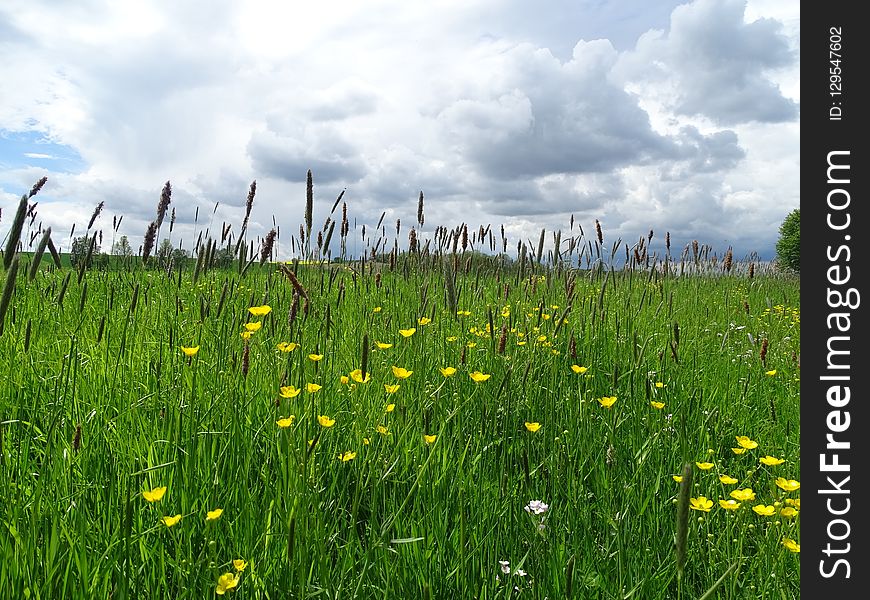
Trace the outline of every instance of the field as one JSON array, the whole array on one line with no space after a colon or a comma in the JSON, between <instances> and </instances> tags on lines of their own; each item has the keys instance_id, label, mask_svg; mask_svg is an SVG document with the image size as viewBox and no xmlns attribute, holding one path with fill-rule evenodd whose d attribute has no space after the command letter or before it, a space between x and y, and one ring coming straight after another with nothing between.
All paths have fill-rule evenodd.
<instances>
[{"instance_id":1,"label":"field","mask_svg":"<svg viewBox=\"0 0 870 600\"><path fill-rule=\"evenodd\" d=\"M617 265L594 239L555 259L523 254L520 261L487 260L455 243L398 252L380 262L283 264L263 260L226 269L209 268L207 258L177 268L150 265L103 271L53 266L48 258L31 275L28 254L6 269L0 352L0 589L2 598L317 598L797 598L800 584L799 280L768 269L685 254ZM573 250L588 249L585 267Z\"/></svg>"}]
</instances>

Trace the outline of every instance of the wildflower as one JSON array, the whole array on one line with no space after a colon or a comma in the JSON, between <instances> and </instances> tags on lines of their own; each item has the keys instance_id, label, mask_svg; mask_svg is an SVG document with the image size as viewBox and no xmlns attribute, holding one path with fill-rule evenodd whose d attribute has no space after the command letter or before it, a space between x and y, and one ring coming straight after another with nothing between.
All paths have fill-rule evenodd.
<instances>
[{"instance_id":1,"label":"wildflower","mask_svg":"<svg viewBox=\"0 0 870 600\"><path fill-rule=\"evenodd\" d=\"M725 500L721 498L718 502L723 509L730 510L734 510L738 509L741 505L741 503L735 500L731 499Z\"/></svg>"},{"instance_id":2,"label":"wildflower","mask_svg":"<svg viewBox=\"0 0 870 600\"><path fill-rule=\"evenodd\" d=\"M762 516L770 516L774 515L776 511L775 507L771 505L766 505L760 504L752 507L753 511L758 514Z\"/></svg>"},{"instance_id":3,"label":"wildflower","mask_svg":"<svg viewBox=\"0 0 870 600\"><path fill-rule=\"evenodd\" d=\"M611 396L609 397L605 396L597 400L603 407L608 408L612 407L617 400L617 396Z\"/></svg>"},{"instance_id":4,"label":"wildflower","mask_svg":"<svg viewBox=\"0 0 870 600\"><path fill-rule=\"evenodd\" d=\"M325 355L312 353L308 355L308 357L311 361L316 362L321 361L324 356Z\"/></svg>"},{"instance_id":5,"label":"wildflower","mask_svg":"<svg viewBox=\"0 0 870 600\"><path fill-rule=\"evenodd\" d=\"M320 390L322 387L321 385L314 383L309 383L306 385L306 389L308 393L314 393Z\"/></svg>"},{"instance_id":6,"label":"wildflower","mask_svg":"<svg viewBox=\"0 0 870 600\"><path fill-rule=\"evenodd\" d=\"M256 317L260 317L265 316L271 312L271 307L268 305L263 305L261 306L249 307L249 311L252 315Z\"/></svg>"},{"instance_id":7,"label":"wildflower","mask_svg":"<svg viewBox=\"0 0 870 600\"><path fill-rule=\"evenodd\" d=\"M283 418L276 421L277 425L282 429L290 427L293 423L295 419L295 415L290 415L289 417Z\"/></svg>"},{"instance_id":8,"label":"wildflower","mask_svg":"<svg viewBox=\"0 0 870 600\"><path fill-rule=\"evenodd\" d=\"M240 337L245 340L248 340L253 334L253 332L245 330L240 333Z\"/></svg>"},{"instance_id":9,"label":"wildflower","mask_svg":"<svg viewBox=\"0 0 870 600\"><path fill-rule=\"evenodd\" d=\"M444 377L448 377L451 376L456 373L457 369L451 366L447 367L441 368L439 369L441 373Z\"/></svg>"},{"instance_id":10,"label":"wildflower","mask_svg":"<svg viewBox=\"0 0 870 600\"><path fill-rule=\"evenodd\" d=\"M475 348L476 346L476 342L470 341L466 344L468 348Z\"/></svg>"},{"instance_id":11,"label":"wildflower","mask_svg":"<svg viewBox=\"0 0 870 600\"><path fill-rule=\"evenodd\" d=\"M701 470L710 470L714 465L714 463L704 462L695 462L696 466Z\"/></svg>"},{"instance_id":12,"label":"wildflower","mask_svg":"<svg viewBox=\"0 0 870 600\"><path fill-rule=\"evenodd\" d=\"M576 374L581 374L585 373L588 369L587 367L581 366L574 364L575 365L571 365L571 370Z\"/></svg>"},{"instance_id":13,"label":"wildflower","mask_svg":"<svg viewBox=\"0 0 870 600\"><path fill-rule=\"evenodd\" d=\"M499 562L500 566L500 570L501 570L503 574L510 574L511 571L509 561L504 561L500 560Z\"/></svg>"},{"instance_id":14,"label":"wildflower","mask_svg":"<svg viewBox=\"0 0 870 600\"><path fill-rule=\"evenodd\" d=\"M412 336L416 332L416 328L411 328L407 329L400 329L399 332L403 337L407 338Z\"/></svg>"},{"instance_id":15,"label":"wildflower","mask_svg":"<svg viewBox=\"0 0 870 600\"><path fill-rule=\"evenodd\" d=\"M394 345L391 343L383 343L378 341L376 344L377 347L382 350L391 348Z\"/></svg>"},{"instance_id":16,"label":"wildflower","mask_svg":"<svg viewBox=\"0 0 870 600\"><path fill-rule=\"evenodd\" d=\"M249 563L242 559L233 559L233 565L237 572L241 572L245 570Z\"/></svg>"},{"instance_id":17,"label":"wildflower","mask_svg":"<svg viewBox=\"0 0 870 600\"><path fill-rule=\"evenodd\" d=\"M216 593L219 595L224 595L228 590L232 590L237 587L240 579L239 575L234 575L228 572L223 574L219 577L216 589Z\"/></svg>"},{"instance_id":18,"label":"wildflower","mask_svg":"<svg viewBox=\"0 0 870 600\"><path fill-rule=\"evenodd\" d=\"M768 466L774 466L779 465L785 462L786 460L767 455L759 459L759 462Z\"/></svg>"},{"instance_id":19,"label":"wildflower","mask_svg":"<svg viewBox=\"0 0 870 600\"><path fill-rule=\"evenodd\" d=\"M545 513L549 509L549 505L539 500L532 500L523 508L527 513L532 514L539 515Z\"/></svg>"},{"instance_id":20,"label":"wildflower","mask_svg":"<svg viewBox=\"0 0 870 600\"><path fill-rule=\"evenodd\" d=\"M246 330L251 332L255 332L261 329L262 325L262 321L258 321L254 322L249 322L244 325L244 326Z\"/></svg>"},{"instance_id":21,"label":"wildflower","mask_svg":"<svg viewBox=\"0 0 870 600\"><path fill-rule=\"evenodd\" d=\"M745 453L748 449L741 447L736 448L732 447L732 451L737 455L741 455Z\"/></svg>"},{"instance_id":22,"label":"wildflower","mask_svg":"<svg viewBox=\"0 0 870 600\"><path fill-rule=\"evenodd\" d=\"M297 343L290 342L290 343L285 342L281 342L276 345L278 350L285 353L290 352L294 350L298 347Z\"/></svg>"},{"instance_id":23,"label":"wildflower","mask_svg":"<svg viewBox=\"0 0 870 600\"><path fill-rule=\"evenodd\" d=\"M192 357L196 355L200 348L200 346L188 347L186 347L182 346L181 349L184 354L188 357Z\"/></svg>"},{"instance_id":24,"label":"wildflower","mask_svg":"<svg viewBox=\"0 0 870 600\"><path fill-rule=\"evenodd\" d=\"M318 422L322 427L326 428L330 428L335 424L335 420L330 418L329 416L323 415L319 415L318 418Z\"/></svg>"},{"instance_id":25,"label":"wildflower","mask_svg":"<svg viewBox=\"0 0 870 600\"><path fill-rule=\"evenodd\" d=\"M395 376L400 379L405 379L411 376L411 374L414 372L401 367L392 366L392 371Z\"/></svg>"},{"instance_id":26,"label":"wildflower","mask_svg":"<svg viewBox=\"0 0 870 600\"><path fill-rule=\"evenodd\" d=\"M798 512L795 508L791 507L785 507L780 510L780 515L786 518L792 518L797 516Z\"/></svg>"},{"instance_id":27,"label":"wildflower","mask_svg":"<svg viewBox=\"0 0 870 600\"><path fill-rule=\"evenodd\" d=\"M174 516L164 516L161 520L166 527L171 527L177 524L181 520L182 516L181 514L178 514Z\"/></svg>"},{"instance_id":28,"label":"wildflower","mask_svg":"<svg viewBox=\"0 0 870 600\"><path fill-rule=\"evenodd\" d=\"M775 376L777 372L775 369L774 370L770 370L765 372L765 375L770 376Z\"/></svg>"},{"instance_id":29,"label":"wildflower","mask_svg":"<svg viewBox=\"0 0 870 600\"><path fill-rule=\"evenodd\" d=\"M731 491L729 495L733 498L740 501L749 501L754 500L756 496L752 488L744 488L740 489L736 489Z\"/></svg>"},{"instance_id":30,"label":"wildflower","mask_svg":"<svg viewBox=\"0 0 870 600\"><path fill-rule=\"evenodd\" d=\"M350 372L350 376L355 382L360 383L368 383L371 379L370 373L366 372L364 376L361 369L356 369Z\"/></svg>"},{"instance_id":31,"label":"wildflower","mask_svg":"<svg viewBox=\"0 0 870 600\"><path fill-rule=\"evenodd\" d=\"M800 498L797 498L793 499L786 499L785 501L786 505L795 507L798 511L801 509L800 502Z\"/></svg>"},{"instance_id":32,"label":"wildflower","mask_svg":"<svg viewBox=\"0 0 870 600\"><path fill-rule=\"evenodd\" d=\"M788 492L798 490L800 487L800 483L796 480L788 480L782 477L778 477L775 481L776 485L783 490Z\"/></svg>"},{"instance_id":33,"label":"wildflower","mask_svg":"<svg viewBox=\"0 0 870 600\"><path fill-rule=\"evenodd\" d=\"M385 391L389 394L395 393L400 388L399 384L390 385L388 384L384 384Z\"/></svg>"},{"instance_id":34,"label":"wildflower","mask_svg":"<svg viewBox=\"0 0 870 600\"><path fill-rule=\"evenodd\" d=\"M142 494L144 499L149 502L153 503L161 500L164 496L167 490L167 486L163 486L157 487L149 491L143 491Z\"/></svg>"},{"instance_id":35,"label":"wildflower","mask_svg":"<svg viewBox=\"0 0 870 600\"><path fill-rule=\"evenodd\" d=\"M657 382L654 384L657 389L661 389L667 386L662 382Z\"/></svg>"},{"instance_id":36,"label":"wildflower","mask_svg":"<svg viewBox=\"0 0 870 600\"><path fill-rule=\"evenodd\" d=\"M395 404L393 403L391 403L386 405L385 410L388 413L393 412L395 408Z\"/></svg>"},{"instance_id":37,"label":"wildflower","mask_svg":"<svg viewBox=\"0 0 870 600\"><path fill-rule=\"evenodd\" d=\"M430 435L424 434L423 436L424 440L427 444L431 444L435 442L437 438L437 435Z\"/></svg>"},{"instance_id":38,"label":"wildflower","mask_svg":"<svg viewBox=\"0 0 870 600\"><path fill-rule=\"evenodd\" d=\"M382 311L382 307L381 306L377 306L372 309L373 314L374 313L379 313Z\"/></svg>"},{"instance_id":39,"label":"wildflower","mask_svg":"<svg viewBox=\"0 0 870 600\"><path fill-rule=\"evenodd\" d=\"M735 484L739 481L738 480L726 474L723 474L719 476L720 483L721 482L727 485Z\"/></svg>"},{"instance_id":40,"label":"wildflower","mask_svg":"<svg viewBox=\"0 0 870 600\"><path fill-rule=\"evenodd\" d=\"M659 410L663 409L665 407L665 403L657 401L650 401L650 405L654 408L658 409Z\"/></svg>"},{"instance_id":41,"label":"wildflower","mask_svg":"<svg viewBox=\"0 0 870 600\"><path fill-rule=\"evenodd\" d=\"M758 446L757 442L752 440L747 436L735 436L738 444L741 448L748 449L754 449Z\"/></svg>"},{"instance_id":42,"label":"wildflower","mask_svg":"<svg viewBox=\"0 0 870 600\"><path fill-rule=\"evenodd\" d=\"M297 389L296 387L291 385L292 386L284 386L280 387L279 393L281 397L286 398L293 398L301 393L301 389Z\"/></svg>"},{"instance_id":43,"label":"wildflower","mask_svg":"<svg viewBox=\"0 0 870 600\"><path fill-rule=\"evenodd\" d=\"M347 452L341 453L338 454L338 459L342 461L343 462L347 462L354 459L358 453L354 452L348 451Z\"/></svg>"},{"instance_id":44,"label":"wildflower","mask_svg":"<svg viewBox=\"0 0 870 600\"><path fill-rule=\"evenodd\" d=\"M677 482L677 483L681 483L683 478L682 476L678 475L672 475L673 480Z\"/></svg>"},{"instance_id":45,"label":"wildflower","mask_svg":"<svg viewBox=\"0 0 870 600\"><path fill-rule=\"evenodd\" d=\"M794 553L800 553L800 545L795 540L785 537L784 536L782 543L787 549Z\"/></svg>"},{"instance_id":46,"label":"wildflower","mask_svg":"<svg viewBox=\"0 0 870 600\"><path fill-rule=\"evenodd\" d=\"M457 341L458 337L459 336L448 336L445 340L449 342L453 342Z\"/></svg>"},{"instance_id":47,"label":"wildflower","mask_svg":"<svg viewBox=\"0 0 870 600\"><path fill-rule=\"evenodd\" d=\"M469 374L469 375L472 380L479 383L487 380L492 376L489 374L484 374L479 371L475 371Z\"/></svg>"},{"instance_id":48,"label":"wildflower","mask_svg":"<svg viewBox=\"0 0 870 600\"><path fill-rule=\"evenodd\" d=\"M383 425L379 425L376 427L376 431L380 434L386 436L390 435L390 434L387 428Z\"/></svg>"},{"instance_id":49,"label":"wildflower","mask_svg":"<svg viewBox=\"0 0 870 600\"><path fill-rule=\"evenodd\" d=\"M343 386L344 385L348 384L350 380L348 376L343 375L341 376L340 377L340 382Z\"/></svg>"},{"instance_id":50,"label":"wildflower","mask_svg":"<svg viewBox=\"0 0 870 600\"><path fill-rule=\"evenodd\" d=\"M363 439L362 440L364 445L370 445L370 439L367 437L363 437Z\"/></svg>"},{"instance_id":51,"label":"wildflower","mask_svg":"<svg viewBox=\"0 0 870 600\"><path fill-rule=\"evenodd\" d=\"M705 512L709 512L713 506L713 502L705 497L701 496L697 498L690 498L690 507L691 509Z\"/></svg>"},{"instance_id":52,"label":"wildflower","mask_svg":"<svg viewBox=\"0 0 870 600\"><path fill-rule=\"evenodd\" d=\"M525 422L524 424L527 430L533 433L538 431L541 427L541 424L537 422Z\"/></svg>"},{"instance_id":53,"label":"wildflower","mask_svg":"<svg viewBox=\"0 0 870 600\"><path fill-rule=\"evenodd\" d=\"M208 511L206 517L206 521L214 521L220 518L224 510L220 508L216 508L216 509Z\"/></svg>"},{"instance_id":54,"label":"wildflower","mask_svg":"<svg viewBox=\"0 0 870 600\"><path fill-rule=\"evenodd\" d=\"M427 317L421 317L418 321L418 323L422 326L424 326L430 323L431 319Z\"/></svg>"}]
</instances>

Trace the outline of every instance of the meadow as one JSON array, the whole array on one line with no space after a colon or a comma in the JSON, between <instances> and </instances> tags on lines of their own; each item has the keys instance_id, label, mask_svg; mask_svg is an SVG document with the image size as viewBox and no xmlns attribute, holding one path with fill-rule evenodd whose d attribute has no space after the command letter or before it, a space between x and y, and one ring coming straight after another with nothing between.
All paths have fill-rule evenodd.
<instances>
[{"instance_id":1,"label":"meadow","mask_svg":"<svg viewBox=\"0 0 870 600\"><path fill-rule=\"evenodd\" d=\"M413 234L378 227L371 242L377 260L316 260L310 214L305 212L306 230L293 245L310 260L278 263L240 243L234 264L217 269L213 251L232 242L200 235L195 259L177 264L134 257L123 268L91 269L53 262L38 235L5 247L0 332L0 597L7 598L480 598L798 598L800 585L799 279L758 263L736 261L702 246L648 255L644 236L631 247L571 228L519 247L515 259L473 251L509 246L489 228L424 228L422 214ZM326 249L332 230L325 224L318 246Z\"/></svg>"}]
</instances>

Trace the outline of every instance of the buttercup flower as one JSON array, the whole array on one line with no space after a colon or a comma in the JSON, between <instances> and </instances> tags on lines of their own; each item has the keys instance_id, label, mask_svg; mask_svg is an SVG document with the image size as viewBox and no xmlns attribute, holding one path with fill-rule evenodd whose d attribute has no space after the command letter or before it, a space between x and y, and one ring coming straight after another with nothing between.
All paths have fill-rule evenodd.
<instances>
[{"instance_id":1,"label":"buttercup flower","mask_svg":"<svg viewBox=\"0 0 870 600\"><path fill-rule=\"evenodd\" d=\"M361 369L356 369L350 372L350 376L355 382L360 383L368 383L371 379L370 373L366 372L364 377Z\"/></svg>"},{"instance_id":2,"label":"buttercup flower","mask_svg":"<svg viewBox=\"0 0 870 600\"><path fill-rule=\"evenodd\" d=\"M421 317L418 321L418 323L422 326L424 326L430 323L431 319L427 317Z\"/></svg>"},{"instance_id":3,"label":"buttercup flower","mask_svg":"<svg viewBox=\"0 0 870 600\"><path fill-rule=\"evenodd\" d=\"M276 348L281 351L286 353L295 350L298 346L298 344L291 342L290 343L286 342L281 342L277 344Z\"/></svg>"},{"instance_id":4,"label":"buttercup flower","mask_svg":"<svg viewBox=\"0 0 870 600\"><path fill-rule=\"evenodd\" d=\"M237 587L240 579L239 575L235 575L228 572L223 574L219 577L216 589L216 593L219 595L224 595L227 591L232 590Z\"/></svg>"},{"instance_id":5,"label":"buttercup flower","mask_svg":"<svg viewBox=\"0 0 870 600\"><path fill-rule=\"evenodd\" d=\"M402 367L392 366L392 371L395 377L401 379L405 379L411 376L413 372Z\"/></svg>"},{"instance_id":6,"label":"buttercup flower","mask_svg":"<svg viewBox=\"0 0 870 600\"><path fill-rule=\"evenodd\" d=\"M606 408L610 408L614 405L617 400L617 396L604 396L606 397L599 398L598 401L601 405Z\"/></svg>"},{"instance_id":7,"label":"buttercup flower","mask_svg":"<svg viewBox=\"0 0 870 600\"><path fill-rule=\"evenodd\" d=\"M437 435L430 435L424 434L424 440L427 444L431 444L435 442L437 438Z\"/></svg>"},{"instance_id":8,"label":"buttercup flower","mask_svg":"<svg viewBox=\"0 0 870 600\"><path fill-rule=\"evenodd\" d=\"M775 376L777 372L775 369L774 370L770 370L765 372L765 375L770 376Z\"/></svg>"},{"instance_id":9,"label":"buttercup flower","mask_svg":"<svg viewBox=\"0 0 870 600\"><path fill-rule=\"evenodd\" d=\"M216 520L220 518L223 512L223 508L217 508L207 512L206 521L212 521Z\"/></svg>"},{"instance_id":10,"label":"buttercup flower","mask_svg":"<svg viewBox=\"0 0 870 600\"><path fill-rule=\"evenodd\" d=\"M795 540L785 537L784 536L782 543L787 549L794 553L800 553L800 545Z\"/></svg>"},{"instance_id":11,"label":"buttercup flower","mask_svg":"<svg viewBox=\"0 0 870 600\"><path fill-rule=\"evenodd\" d=\"M164 496L167 490L167 486L163 486L157 487L149 491L143 491L142 494L144 499L149 502L153 503L161 500Z\"/></svg>"},{"instance_id":12,"label":"buttercup flower","mask_svg":"<svg viewBox=\"0 0 870 600\"><path fill-rule=\"evenodd\" d=\"M766 505L760 504L752 507L753 511L762 516L773 516L776 512L776 508L772 505Z\"/></svg>"},{"instance_id":13,"label":"buttercup flower","mask_svg":"<svg viewBox=\"0 0 870 600\"><path fill-rule=\"evenodd\" d=\"M768 466L774 466L779 465L784 463L785 461L784 459L780 459L769 455L767 455L759 459L759 462Z\"/></svg>"},{"instance_id":14,"label":"buttercup flower","mask_svg":"<svg viewBox=\"0 0 870 600\"><path fill-rule=\"evenodd\" d=\"M667 385L662 382L656 382L655 385L656 388L660 389L666 387L666 386Z\"/></svg>"},{"instance_id":15,"label":"buttercup flower","mask_svg":"<svg viewBox=\"0 0 870 600\"><path fill-rule=\"evenodd\" d=\"M735 484L739 481L738 480L726 474L723 474L719 476L719 480L724 484L729 485Z\"/></svg>"},{"instance_id":16,"label":"buttercup flower","mask_svg":"<svg viewBox=\"0 0 870 600\"><path fill-rule=\"evenodd\" d=\"M741 447L732 447L732 451L737 455L741 455L745 453L748 449Z\"/></svg>"},{"instance_id":17,"label":"buttercup flower","mask_svg":"<svg viewBox=\"0 0 870 600\"><path fill-rule=\"evenodd\" d=\"M448 377L451 376L456 373L456 369L451 366L447 366L449 367L440 368L439 370L444 377Z\"/></svg>"},{"instance_id":18,"label":"buttercup flower","mask_svg":"<svg viewBox=\"0 0 870 600\"><path fill-rule=\"evenodd\" d=\"M385 391L389 394L395 393L400 388L399 384L390 385L388 384L384 384Z\"/></svg>"},{"instance_id":19,"label":"buttercup flower","mask_svg":"<svg viewBox=\"0 0 870 600\"><path fill-rule=\"evenodd\" d=\"M654 408L660 410L664 408L665 407L665 403L664 402L654 401L650 401L650 405Z\"/></svg>"},{"instance_id":20,"label":"buttercup flower","mask_svg":"<svg viewBox=\"0 0 870 600\"><path fill-rule=\"evenodd\" d=\"M541 428L541 424L537 422L525 422L525 426L528 431L532 432L536 432Z\"/></svg>"},{"instance_id":21,"label":"buttercup flower","mask_svg":"<svg viewBox=\"0 0 870 600\"><path fill-rule=\"evenodd\" d=\"M576 374L581 374L585 373L588 369L587 367L581 366L574 364L575 365L571 365L571 370Z\"/></svg>"},{"instance_id":22,"label":"buttercup flower","mask_svg":"<svg viewBox=\"0 0 870 600\"><path fill-rule=\"evenodd\" d=\"M293 398L301 393L301 389L298 389L291 385L292 386L284 386L280 387L279 393L281 397L286 398Z\"/></svg>"},{"instance_id":23,"label":"buttercup flower","mask_svg":"<svg viewBox=\"0 0 870 600\"><path fill-rule=\"evenodd\" d=\"M407 338L412 336L416 332L416 328L411 328L407 329L400 329L399 332L403 337Z\"/></svg>"},{"instance_id":24,"label":"buttercup flower","mask_svg":"<svg viewBox=\"0 0 870 600\"><path fill-rule=\"evenodd\" d=\"M705 497L701 496L697 498L690 498L690 507L691 509L705 512L709 512L713 506L713 502Z\"/></svg>"},{"instance_id":25,"label":"buttercup flower","mask_svg":"<svg viewBox=\"0 0 870 600\"><path fill-rule=\"evenodd\" d=\"M252 322L246 323L244 327L245 327L246 330L251 332L255 332L261 329L262 325L262 321L255 321L257 322Z\"/></svg>"},{"instance_id":26,"label":"buttercup flower","mask_svg":"<svg viewBox=\"0 0 870 600\"><path fill-rule=\"evenodd\" d=\"M308 355L308 357L311 361L316 362L321 361L324 356L325 355L312 353Z\"/></svg>"},{"instance_id":27,"label":"buttercup flower","mask_svg":"<svg viewBox=\"0 0 870 600\"><path fill-rule=\"evenodd\" d=\"M695 462L696 466L701 470L710 470L714 465L714 463L706 462Z\"/></svg>"},{"instance_id":28,"label":"buttercup flower","mask_svg":"<svg viewBox=\"0 0 870 600\"><path fill-rule=\"evenodd\" d=\"M329 416L323 415L319 415L318 418L318 422L322 427L326 428L330 428L335 424L335 420L330 418Z\"/></svg>"},{"instance_id":29,"label":"buttercup flower","mask_svg":"<svg viewBox=\"0 0 870 600\"><path fill-rule=\"evenodd\" d=\"M392 343L388 343L376 342L376 346L380 349L382 350L391 348L393 345Z\"/></svg>"},{"instance_id":30,"label":"buttercup flower","mask_svg":"<svg viewBox=\"0 0 870 600\"><path fill-rule=\"evenodd\" d=\"M266 315L271 312L271 307L268 305L263 305L261 306L249 307L249 311L253 316L257 317L261 317Z\"/></svg>"},{"instance_id":31,"label":"buttercup flower","mask_svg":"<svg viewBox=\"0 0 870 600\"><path fill-rule=\"evenodd\" d=\"M343 462L347 462L355 458L357 454L356 452L346 451L348 452L340 453L338 455L338 459L342 461Z\"/></svg>"},{"instance_id":32,"label":"buttercup flower","mask_svg":"<svg viewBox=\"0 0 870 600\"><path fill-rule=\"evenodd\" d=\"M796 480L789 480L782 477L778 477L775 481L776 485L783 490L788 492L798 490L800 487L800 483Z\"/></svg>"},{"instance_id":33,"label":"buttercup flower","mask_svg":"<svg viewBox=\"0 0 870 600\"><path fill-rule=\"evenodd\" d=\"M780 515L786 518L792 518L797 516L798 512L795 508L791 507L785 507L780 510Z\"/></svg>"},{"instance_id":34,"label":"buttercup flower","mask_svg":"<svg viewBox=\"0 0 870 600\"><path fill-rule=\"evenodd\" d=\"M755 499L755 494L752 488L745 488L741 489L736 489L731 491L729 495L733 498L739 501L750 501Z\"/></svg>"},{"instance_id":35,"label":"buttercup flower","mask_svg":"<svg viewBox=\"0 0 870 600\"><path fill-rule=\"evenodd\" d=\"M277 424L281 429L290 427L293 423L295 419L295 415L290 415L289 417L283 418L276 421Z\"/></svg>"},{"instance_id":36,"label":"buttercup flower","mask_svg":"<svg viewBox=\"0 0 870 600\"><path fill-rule=\"evenodd\" d=\"M322 387L321 385L314 383L309 383L306 385L306 389L308 393L314 393L320 390Z\"/></svg>"},{"instance_id":37,"label":"buttercup flower","mask_svg":"<svg viewBox=\"0 0 870 600\"><path fill-rule=\"evenodd\" d=\"M758 446L757 442L752 440L747 436L735 436L738 444L741 448L748 449L754 449Z\"/></svg>"},{"instance_id":38,"label":"buttercup flower","mask_svg":"<svg viewBox=\"0 0 870 600\"><path fill-rule=\"evenodd\" d=\"M479 383L487 380L492 376L489 374L485 374L478 371L471 372L469 375L472 380Z\"/></svg>"},{"instance_id":39,"label":"buttercup flower","mask_svg":"<svg viewBox=\"0 0 870 600\"><path fill-rule=\"evenodd\" d=\"M166 527L171 527L177 524L181 520L182 516L181 514L177 514L174 516L165 516L161 519Z\"/></svg>"},{"instance_id":40,"label":"buttercup flower","mask_svg":"<svg viewBox=\"0 0 870 600\"><path fill-rule=\"evenodd\" d=\"M185 356L190 357L194 357L192 356L196 355L200 348L200 346L188 347L186 347L182 346L181 349Z\"/></svg>"},{"instance_id":41,"label":"buttercup flower","mask_svg":"<svg viewBox=\"0 0 870 600\"><path fill-rule=\"evenodd\" d=\"M236 570L236 571L241 572L245 570L249 563L242 559L234 559L233 561L233 565Z\"/></svg>"},{"instance_id":42,"label":"buttercup flower","mask_svg":"<svg viewBox=\"0 0 870 600\"><path fill-rule=\"evenodd\" d=\"M735 510L739 508L742 504L732 499L725 500L721 498L718 502L723 509L730 510Z\"/></svg>"},{"instance_id":43,"label":"buttercup flower","mask_svg":"<svg viewBox=\"0 0 870 600\"><path fill-rule=\"evenodd\" d=\"M677 482L677 483L681 483L683 478L681 475L672 475L673 480Z\"/></svg>"},{"instance_id":44,"label":"buttercup flower","mask_svg":"<svg viewBox=\"0 0 870 600\"><path fill-rule=\"evenodd\" d=\"M393 403L391 403L386 405L385 410L388 413L393 412L395 408L395 404Z\"/></svg>"}]
</instances>

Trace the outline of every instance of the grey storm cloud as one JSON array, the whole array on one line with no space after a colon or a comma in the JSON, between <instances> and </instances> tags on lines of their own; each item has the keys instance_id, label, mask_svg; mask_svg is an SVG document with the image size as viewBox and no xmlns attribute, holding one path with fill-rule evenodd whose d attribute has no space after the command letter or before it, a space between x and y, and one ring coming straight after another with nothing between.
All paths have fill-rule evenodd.
<instances>
[{"instance_id":1,"label":"grey storm cloud","mask_svg":"<svg viewBox=\"0 0 870 600\"><path fill-rule=\"evenodd\" d=\"M358 181L365 173L365 165L356 148L346 141L334 130L331 135L310 136L302 139L288 136L280 136L272 131L253 133L247 149L255 170L263 175L293 182L305 181L309 169L316 173L318 181L326 183Z\"/></svg>"}]
</instances>

